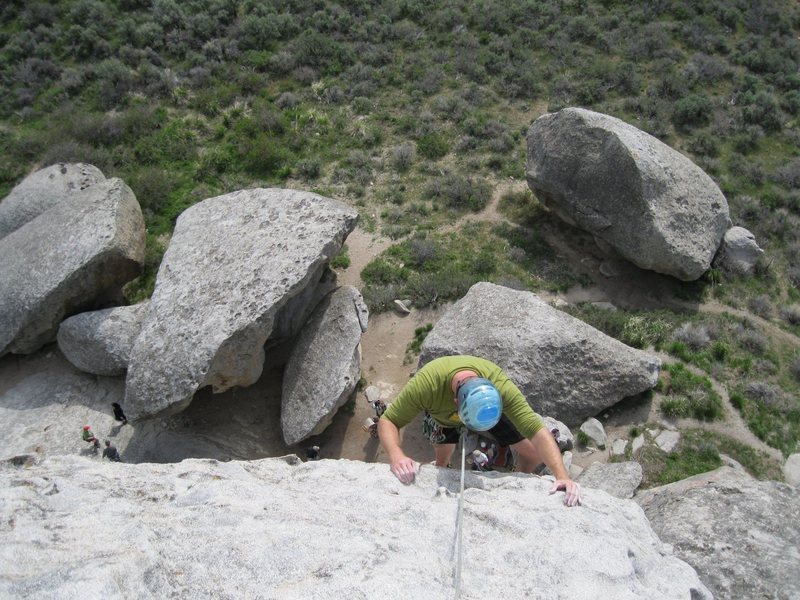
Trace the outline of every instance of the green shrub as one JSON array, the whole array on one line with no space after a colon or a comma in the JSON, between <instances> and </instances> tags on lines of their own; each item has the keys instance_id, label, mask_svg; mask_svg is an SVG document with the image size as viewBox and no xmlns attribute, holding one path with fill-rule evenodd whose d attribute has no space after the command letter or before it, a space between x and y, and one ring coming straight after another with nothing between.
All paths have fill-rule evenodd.
<instances>
[{"instance_id":1,"label":"green shrub","mask_svg":"<svg viewBox=\"0 0 800 600\"><path fill-rule=\"evenodd\" d=\"M782 125L779 106L777 101L773 95L765 91L760 91L753 95L751 94L744 96L745 102L742 114L745 122L750 124L759 125L766 131L773 132L779 131Z\"/></svg>"},{"instance_id":2,"label":"green shrub","mask_svg":"<svg viewBox=\"0 0 800 600\"><path fill-rule=\"evenodd\" d=\"M391 309L395 300L398 298L398 289L396 285L391 284L385 285L367 285L362 290L364 300L371 313L383 312Z\"/></svg>"},{"instance_id":3,"label":"green shrub","mask_svg":"<svg viewBox=\"0 0 800 600\"><path fill-rule=\"evenodd\" d=\"M135 156L141 163L151 165L163 165L167 163L186 161L194 157L196 152L196 136L186 123L179 121L171 121L162 128L140 139L136 144L134 150Z\"/></svg>"},{"instance_id":4,"label":"green shrub","mask_svg":"<svg viewBox=\"0 0 800 600\"><path fill-rule=\"evenodd\" d=\"M719 156L718 138L706 132L701 132L689 141L689 147L690 151L697 155L702 156L715 157Z\"/></svg>"},{"instance_id":5,"label":"green shrub","mask_svg":"<svg viewBox=\"0 0 800 600\"><path fill-rule=\"evenodd\" d=\"M465 177L455 174L450 174L431 180L426 189L428 197L443 200L446 207L459 210L469 210L475 212L482 210L489 202L492 190L489 182L481 178L473 178Z\"/></svg>"},{"instance_id":6,"label":"green shrub","mask_svg":"<svg viewBox=\"0 0 800 600\"><path fill-rule=\"evenodd\" d=\"M663 485L722 467L722 461L715 445L705 439L704 433L699 433L693 436L685 434L676 451L668 455L663 469L658 476L658 482Z\"/></svg>"},{"instance_id":7,"label":"green shrub","mask_svg":"<svg viewBox=\"0 0 800 600\"><path fill-rule=\"evenodd\" d=\"M439 302L461 298L477 280L471 275L455 271L443 271L438 273L425 273L415 274L410 277L404 289L404 293L413 299L415 305L422 307L436 304Z\"/></svg>"},{"instance_id":8,"label":"green shrub","mask_svg":"<svg viewBox=\"0 0 800 600\"><path fill-rule=\"evenodd\" d=\"M482 248L473 258L470 265L472 272L484 279L493 273L497 266L497 260L492 250L488 248Z\"/></svg>"},{"instance_id":9,"label":"green shrub","mask_svg":"<svg viewBox=\"0 0 800 600\"><path fill-rule=\"evenodd\" d=\"M408 275L405 269L396 266L379 257L373 260L365 266L361 273L361 278L366 284L373 285L382 285L398 283L406 280Z\"/></svg>"},{"instance_id":10,"label":"green shrub","mask_svg":"<svg viewBox=\"0 0 800 600\"><path fill-rule=\"evenodd\" d=\"M791 361L789 365L789 371L796 381L800 382L800 354L797 354Z\"/></svg>"},{"instance_id":11,"label":"green shrub","mask_svg":"<svg viewBox=\"0 0 800 600\"><path fill-rule=\"evenodd\" d=\"M666 338L669 328L667 323L659 319L647 318L643 316L632 316L626 320L620 333L620 340L625 343L636 348L645 348L651 345L657 348Z\"/></svg>"},{"instance_id":12,"label":"green shrub","mask_svg":"<svg viewBox=\"0 0 800 600\"><path fill-rule=\"evenodd\" d=\"M578 444L582 447L587 447L590 442L589 436L583 430L579 430L576 435L576 439Z\"/></svg>"},{"instance_id":13,"label":"green shrub","mask_svg":"<svg viewBox=\"0 0 800 600\"><path fill-rule=\"evenodd\" d=\"M742 325L738 325L733 332L737 342L741 348L757 355L761 355L766 351L768 344L768 339L761 331L754 326Z\"/></svg>"},{"instance_id":14,"label":"green shrub","mask_svg":"<svg viewBox=\"0 0 800 600\"><path fill-rule=\"evenodd\" d=\"M163 255L166 250L166 245L161 237L157 237L148 232L146 239L144 269L140 276L128 283L123 289L123 293L126 301L130 304L135 304L151 297L154 290L156 278Z\"/></svg>"},{"instance_id":15,"label":"green shrub","mask_svg":"<svg viewBox=\"0 0 800 600\"><path fill-rule=\"evenodd\" d=\"M269 178L275 176L283 178L287 177L291 169L292 158L291 153L280 140L265 134L261 134L242 146L242 165L247 172L258 177Z\"/></svg>"},{"instance_id":16,"label":"green shrub","mask_svg":"<svg viewBox=\"0 0 800 600\"><path fill-rule=\"evenodd\" d=\"M701 350L711 342L711 337L707 327L703 324L698 324L689 322L682 325L673 332L671 337L675 341L680 342L695 351Z\"/></svg>"},{"instance_id":17,"label":"green shrub","mask_svg":"<svg viewBox=\"0 0 800 600\"><path fill-rule=\"evenodd\" d=\"M704 420L712 420L724 417L724 411L721 397L715 392L709 379L705 377L694 374L681 363L665 365L665 369L669 374L669 387L665 392L667 396L661 403L661 409L667 416L676 417L689 417Z\"/></svg>"},{"instance_id":18,"label":"green shrub","mask_svg":"<svg viewBox=\"0 0 800 600\"><path fill-rule=\"evenodd\" d=\"M433 324L429 323L421 327L416 328L414 332L414 339L411 341L406 349L404 363L408 364L412 362L414 356L419 355L421 350L421 346L427 336L433 328Z\"/></svg>"},{"instance_id":19,"label":"green shrub","mask_svg":"<svg viewBox=\"0 0 800 600\"><path fill-rule=\"evenodd\" d=\"M730 353L730 349L729 345L725 342L721 340L717 340L712 344L711 349L711 353L715 360L720 361L724 361L728 357Z\"/></svg>"},{"instance_id":20,"label":"green shrub","mask_svg":"<svg viewBox=\"0 0 800 600\"><path fill-rule=\"evenodd\" d=\"M428 264L435 262L441 251L439 246L435 240L427 238L415 238L408 241L407 245L409 252L410 262L418 269L425 269Z\"/></svg>"},{"instance_id":21,"label":"green shrub","mask_svg":"<svg viewBox=\"0 0 800 600\"><path fill-rule=\"evenodd\" d=\"M752 476L761 480L783 480L782 465L765 453L757 450L728 436L714 432L701 429L683 429L679 446L671 454L667 455L654 445L646 445L636 458L644 469L643 488L666 484L718 468L722 466L721 453L728 455L743 465Z\"/></svg>"},{"instance_id":22,"label":"green shrub","mask_svg":"<svg viewBox=\"0 0 800 600\"><path fill-rule=\"evenodd\" d=\"M177 186L176 175L160 167L146 166L131 176L127 178L127 182L134 193L142 209L154 213L159 213L167 203L172 192Z\"/></svg>"},{"instance_id":23,"label":"green shrub","mask_svg":"<svg viewBox=\"0 0 800 600\"><path fill-rule=\"evenodd\" d=\"M449 144L443 135L435 133L431 133L420 137L417 141L417 151L425 158L431 160L437 160L445 156L450 151Z\"/></svg>"},{"instance_id":24,"label":"green shrub","mask_svg":"<svg viewBox=\"0 0 800 600\"><path fill-rule=\"evenodd\" d=\"M297 161L294 168L297 177L307 180L312 180L316 179L320 176L322 164L320 160L316 158L305 158Z\"/></svg>"},{"instance_id":25,"label":"green shrub","mask_svg":"<svg viewBox=\"0 0 800 600\"><path fill-rule=\"evenodd\" d=\"M691 362L692 356L687 346L684 342L676 341L672 341L667 347L667 352L676 357L686 362Z\"/></svg>"},{"instance_id":26,"label":"green shrub","mask_svg":"<svg viewBox=\"0 0 800 600\"><path fill-rule=\"evenodd\" d=\"M674 104L671 117L672 122L676 128L683 129L689 129L706 125L708 124L713 108L713 104L705 95L693 94L680 99Z\"/></svg>"},{"instance_id":27,"label":"green shrub","mask_svg":"<svg viewBox=\"0 0 800 600\"><path fill-rule=\"evenodd\" d=\"M80 162L88 163L97 167L102 171L107 173L112 169L114 161L112 156L109 151L104 148L97 148L90 145L69 140L68 141L58 142L50 146L46 151L41 158L41 163L42 167L61 162L75 163Z\"/></svg>"},{"instance_id":28,"label":"green shrub","mask_svg":"<svg viewBox=\"0 0 800 600\"><path fill-rule=\"evenodd\" d=\"M348 250L348 247L345 243L337 256L333 258L330 264L331 268L338 269L345 269L349 267L351 263Z\"/></svg>"},{"instance_id":29,"label":"green shrub","mask_svg":"<svg viewBox=\"0 0 800 600\"><path fill-rule=\"evenodd\" d=\"M401 173L408 171L414 161L415 149L414 145L409 143L404 143L391 149L390 157L393 168L397 171Z\"/></svg>"}]
</instances>

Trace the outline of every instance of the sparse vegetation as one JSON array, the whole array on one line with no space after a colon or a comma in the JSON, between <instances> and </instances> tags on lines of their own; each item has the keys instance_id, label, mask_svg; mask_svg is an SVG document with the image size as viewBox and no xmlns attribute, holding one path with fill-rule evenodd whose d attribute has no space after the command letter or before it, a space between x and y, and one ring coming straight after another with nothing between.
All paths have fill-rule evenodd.
<instances>
[{"instance_id":1,"label":"sparse vegetation","mask_svg":"<svg viewBox=\"0 0 800 600\"><path fill-rule=\"evenodd\" d=\"M568 311L631 346L665 352L725 386L754 433L785 452L796 451L800 433L800 361L796 344L780 341L774 330L800 335L800 135L796 118L800 112L800 7L786 0L771 3L697 2L624 3L600 1L527 4L450 0L430 6L415 0L384 4L241 0L131 1L65 0L61 2L5 2L0 10L0 198L33 169L60 161L87 161L130 184L142 206L148 232L144 273L124 289L130 303L148 298L177 215L207 197L255 185L306 188L359 206L361 228L390 237L396 244L364 268L364 296L372 311L388 310L397 297L410 298L420 307L461 297L475 281L487 280L519 289L561 291L588 281L579 265L569 263L548 239L583 240L582 234L558 221L530 191L510 191L498 204L508 223L453 225L455 220L485 208L499 183L524 178L526 128L543 111L578 105L622 118L688 155L714 177L727 197L733 222L751 230L766 253L752 277L731 277L714 268L698 282L674 284L672 296L695 305L710 299L759 318L672 311L604 311L583 305ZM702 383L685 391L667 390L666 410L712 419L718 403ZM347 249L332 261L335 268L347 268Z\"/></svg>"},{"instance_id":2,"label":"sparse vegetation","mask_svg":"<svg viewBox=\"0 0 800 600\"><path fill-rule=\"evenodd\" d=\"M330 264L331 268L338 269L345 269L349 267L351 263L348 246L345 243L337 256L333 258Z\"/></svg>"},{"instance_id":3,"label":"sparse vegetation","mask_svg":"<svg viewBox=\"0 0 800 600\"><path fill-rule=\"evenodd\" d=\"M652 443L645 445L637 456L637 460L643 467L644 474L642 488L646 488L663 485L718 468L724 464L720 455L725 454L740 463L750 474L758 479L779 481L783 479L781 464L772 459L764 453L725 435L701 429L687 429L682 431L681 440L677 448L670 454L665 453Z\"/></svg>"},{"instance_id":4,"label":"sparse vegetation","mask_svg":"<svg viewBox=\"0 0 800 600\"><path fill-rule=\"evenodd\" d=\"M404 364L408 364L412 363L415 357L419 355L422 343L423 343L427 336L433 328L433 323L429 323L421 327L416 328L414 332L414 337L408 346L405 353Z\"/></svg>"},{"instance_id":5,"label":"sparse vegetation","mask_svg":"<svg viewBox=\"0 0 800 600\"><path fill-rule=\"evenodd\" d=\"M715 392L709 379L705 377L696 375L681 363L666 364L663 369L669 376L660 380L658 390L663 393L665 397L661 403L661 410L665 415L673 417L690 417L702 420L712 420L720 418L724 415L721 397Z\"/></svg>"},{"instance_id":6,"label":"sparse vegetation","mask_svg":"<svg viewBox=\"0 0 800 600\"><path fill-rule=\"evenodd\" d=\"M588 446L590 442L589 436L583 430L579 430L576 435L576 439L579 446L584 448Z\"/></svg>"}]
</instances>

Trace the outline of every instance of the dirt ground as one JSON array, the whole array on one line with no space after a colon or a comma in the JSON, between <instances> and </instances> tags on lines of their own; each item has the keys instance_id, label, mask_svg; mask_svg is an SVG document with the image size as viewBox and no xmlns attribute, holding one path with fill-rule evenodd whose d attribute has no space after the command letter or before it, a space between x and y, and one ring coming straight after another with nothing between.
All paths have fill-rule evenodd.
<instances>
[{"instance_id":1,"label":"dirt ground","mask_svg":"<svg viewBox=\"0 0 800 600\"><path fill-rule=\"evenodd\" d=\"M111 419L110 402L124 402L124 379L89 376L72 367L53 344L30 356L7 356L0 359L0 419L12 433L0 442L0 452L4 457L29 451L51 454L76 453L92 455L80 438L81 424L90 422L99 438L109 437L129 462L171 462L194 456L221 460L261 458L295 453L304 458L308 446L319 445L321 457L387 462L378 442L361 429L366 418L374 414L362 390L353 402L339 411L326 431L293 447L284 444L280 429L280 370L268 356L263 376L254 386L213 395L202 389L186 411L173 417L122 426ZM577 286L563 294L539 294L545 301L608 302L620 307L651 308L668 307L712 311L721 309L717 305L695 306L674 301L675 280L605 257L589 237L576 232L567 240L554 231L547 238L571 264L595 282L589 287ZM403 360L416 328L438 321L447 306L402 315L394 312L370 315L369 326L361 341L362 375L368 385L377 386L383 400L390 402L411 376L416 363ZM339 284L361 287L359 275L365 265L391 244L390 240L357 228L346 240L351 265L338 273ZM601 414L609 439L627 438L629 427L662 420L656 403L622 403ZM741 421L737 411L728 406L726 422L707 426L721 431L779 458L779 453L758 440ZM402 430L404 450L417 461L426 462L433 458L429 444L422 439L418 421ZM525 181L507 181L497 187L491 203L483 212L463 219L501 220L497 209L498 199L508 190L525 190ZM574 453L574 464L583 466L608 460L608 450ZM698 426L699 422L673 424L679 427Z\"/></svg>"}]
</instances>

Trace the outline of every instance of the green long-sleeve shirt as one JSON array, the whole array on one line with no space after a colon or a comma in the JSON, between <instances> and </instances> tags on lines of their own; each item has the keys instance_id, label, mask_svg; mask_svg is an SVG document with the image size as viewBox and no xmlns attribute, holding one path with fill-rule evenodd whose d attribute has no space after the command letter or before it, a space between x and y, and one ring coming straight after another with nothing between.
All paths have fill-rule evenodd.
<instances>
[{"instance_id":1,"label":"green long-sleeve shirt","mask_svg":"<svg viewBox=\"0 0 800 600\"><path fill-rule=\"evenodd\" d=\"M405 427L420 412L427 411L436 422L446 427L460 427L461 423L453 397L451 384L453 376L460 371L470 370L492 382L502 396L503 402L503 414L508 417L520 433L529 439L544 426L541 417L534 412L519 389L505 374L499 366L485 359L472 356L460 355L437 358L423 366L403 388L397 397L387 408L383 416L399 428Z\"/></svg>"}]
</instances>

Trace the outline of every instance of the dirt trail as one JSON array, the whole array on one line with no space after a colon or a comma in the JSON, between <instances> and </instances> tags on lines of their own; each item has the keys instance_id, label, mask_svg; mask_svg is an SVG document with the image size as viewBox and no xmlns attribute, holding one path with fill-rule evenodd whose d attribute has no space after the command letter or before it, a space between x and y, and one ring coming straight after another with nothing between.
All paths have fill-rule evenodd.
<instances>
[{"instance_id":1,"label":"dirt trail","mask_svg":"<svg viewBox=\"0 0 800 600\"><path fill-rule=\"evenodd\" d=\"M736 408L731 404L729 395L726 387L709 376L713 389L721 396L725 413L724 420L709 422L692 419L679 419L672 421L679 429L686 428L697 428L715 432L727 436L756 449L764 452L772 458L782 462L783 458L780 450L773 448L765 443L752 433ZM698 376L708 376L705 372L688 363L687 368ZM655 353L665 362L675 362L675 358L665 353Z\"/></svg>"},{"instance_id":2,"label":"dirt trail","mask_svg":"<svg viewBox=\"0 0 800 600\"><path fill-rule=\"evenodd\" d=\"M710 301L699 306L700 311L712 314L722 314L727 313L754 322L764 329L768 330L770 338L776 338L782 342L795 348L800 347L800 338L790 332L783 329L779 326L755 314L728 306L715 301Z\"/></svg>"},{"instance_id":3,"label":"dirt trail","mask_svg":"<svg viewBox=\"0 0 800 600\"><path fill-rule=\"evenodd\" d=\"M776 338L794 346L800 345L800 339L772 323L749 313L726 306L714 301L702 304L689 302L675 298L682 284L673 278L639 268L624 260L611 258L603 254L590 235L557 222L543 223L546 239L578 272L589 277L594 283L589 287L575 286L563 293L539 292L539 296L546 301L562 300L570 303L607 302L623 308L652 310L662 308L692 312L729 313L754 320ZM377 315L370 320L370 329L362 340L364 359L364 376L371 383L378 385L389 399L408 379L411 365L402 365L401 346L413 340L413 329L424 321L433 323L444 310L440 309L423 318L415 317L404 327L396 315ZM700 428L721 433L766 453L775 460L782 461L781 453L760 440L749 430L737 410L731 405L725 386L712 380L715 389L724 400L725 420L710 423L689 419L673 420L665 419L655 401L646 407L609 410L607 424L609 439L625 438L631 425L652 422L668 421L679 428ZM524 191L527 187L525 181L505 181L498 184L487 207L482 212L465 215L442 231L454 231L469 222L482 221L498 222L504 218L498 211L499 200L510 191ZM390 242L372 236L369 248L373 250L365 261L363 255L358 257L364 236L357 235L351 247L352 270L358 264L364 265ZM586 466L595 461L607 461L608 452L597 451L583 456L575 455L575 464ZM415 444L420 452L425 452L425 443ZM385 352L387 344L394 344L394 352ZM661 355L663 361L674 361L673 357Z\"/></svg>"},{"instance_id":4,"label":"dirt trail","mask_svg":"<svg viewBox=\"0 0 800 600\"><path fill-rule=\"evenodd\" d=\"M295 453L303 457L306 446L320 445L322 457L386 462L378 443L361 429L365 419L374 414L361 391L352 406L339 411L324 433L295 446L286 446L280 432L281 370L268 362L261 380L251 387L213 395L202 390L184 413L167 419L119 427L110 416L110 402L124 403L124 380L89 376L72 368L53 344L32 356L0 358L0 416L22 435L11 437L1 450L8 455L35 450L51 454L85 452L78 434L82 422L92 423L101 437L109 435L128 461L172 462L189 457L206 457L220 459L251 459ZM654 309L663 307L709 312L728 312L753 319L778 338L797 347L797 337L760 318L713 302L701 306L674 300L679 284L673 279L604 257L590 236L554 221L541 224L548 241L574 268L594 281L590 287L575 287L562 294L538 294L546 301L559 299L569 302L610 302L621 307ZM414 310L406 316L391 312L371 315L361 343L362 374L367 384L377 386L384 400L391 401L411 376L417 357L406 363L405 354L417 328L438 321L448 307L444 305L434 309ZM360 271L393 242L387 238L357 228L347 239L350 267L337 271L338 283L362 288ZM731 406L723 385L713 382L726 404L726 420L720 423L678 422L679 427L702 427L731 436L780 460L780 453L754 437ZM626 437L629 426L662 419L656 404L629 408L614 407L605 413L609 438ZM500 221L499 201L507 192L527 189L524 181L505 180L497 185L488 206L480 213L466 215L443 231L452 231L470 221ZM426 462L433 457L428 443L422 440L418 423L412 423L402 431L404 448L415 459ZM575 456L575 463L583 466L608 459L607 451ZM52 414L57 414L58 429L48 424Z\"/></svg>"},{"instance_id":5,"label":"dirt trail","mask_svg":"<svg viewBox=\"0 0 800 600\"><path fill-rule=\"evenodd\" d=\"M497 184L488 203L484 209L477 213L468 213L461 216L456 221L437 230L440 233L450 233L458 230L468 223L477 222L487 222L494 223L502 221L505 217L499 212L499 205L500 199L510 191L518 191L527 189L526 183L511 179L505 180Z\"/></svg>"}]
</instances>

